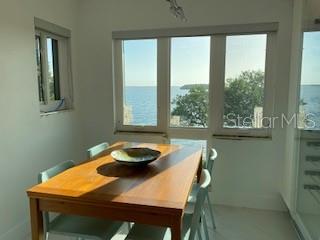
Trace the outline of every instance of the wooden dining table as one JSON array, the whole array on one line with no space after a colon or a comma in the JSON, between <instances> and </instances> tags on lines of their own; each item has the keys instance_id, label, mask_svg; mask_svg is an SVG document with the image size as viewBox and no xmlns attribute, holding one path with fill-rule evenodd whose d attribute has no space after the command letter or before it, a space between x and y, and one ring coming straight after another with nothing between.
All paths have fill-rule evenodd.
<instances>
[{"instance_id":1,"label":"wooden dining table","mask_svg":"<svg viewBox=\"0 0 320 240\"><path fill-rule=\"evenodd\" d=\"M202 151L200 147L174 145L170 144L159 144L124 142L117 142L94 159L86 161L50 179L27 190L30 203L30 208L32 235L33 240L44 240L44 233L42 211L85 216L146 224L171 228L171 235L173 240L180 240L183 214L192 185L196 178L200 178L202 166ZM123 165L114 161L110 154L114 150L129 147L146 147L160 151L162 155L156 160L145 167L135 167Z\"/></svg>"}]
</instances>

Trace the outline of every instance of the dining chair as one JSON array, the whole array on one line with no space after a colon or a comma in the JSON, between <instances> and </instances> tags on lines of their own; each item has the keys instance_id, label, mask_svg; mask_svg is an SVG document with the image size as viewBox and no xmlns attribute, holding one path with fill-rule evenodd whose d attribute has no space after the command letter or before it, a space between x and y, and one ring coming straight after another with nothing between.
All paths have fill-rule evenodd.
<instances>
[{"instance_id":1,"label":"dining chair","mask_svg":"<svg viewBox=\"0 0 320 240\"><path fill-rule=\"evenodd\" d=\"M105 142L101 143L88 149L87 152L88 158L91 159L95 157L104 151L110 146L108 142ZM127 222L128 231L129 231L132 225L130 222Z\"/></svg>"},{"instance_id":2,"label":"dining chair","mask_svg":"<svg viewBox=\"0 0 320 240\"><path fill-rule=\"evenodd\" d=\"M211 177L213 174L213 169L214 163L218 156L218 155L217 151L213 148L212 148L208 159L207 160L204 165L205 169L207 169L209 172ZM209 191L207 191L205 196L205 200L206 200L208 205L209 211L210 216L213 228L214 229L216 229L213 207L212 206L212 202L210 196ZM199 188L199 184L194 184L194 185L188 199L188 205L192 205L195 204L197 195L197 192ZM192 207L187 207L187 209L192 209Z\"/></svg>"},{"instance_id":3,"label":"dining chair","mask_svg":"<svg viewBox=\"0 0 320 240\"><path fill-rule=\"evenodd\" d=\"M105 142L102 143L88 149L87 152L88 158L90 159L96 156L107 149L109 147L109 143Z\"/></svg>"},{"instance_id":4,"label":"dining chair","mask_svg":"<svg viewBox=\"0 0 320 240\"><path fill-rule=\"evenodd\" d=\"M81 216L77 216L60 214L55 217L49 215L49 212L43 212L43 219L44 225L45 239L48 240L50 234L55 234L67 236L71 237L75 237L79 240L86 239L98 240L102 240L111 239L117 232L122 225L122 222L111 221ZM69 160L61 163L55 166L40 173L38 177L38 182L42 183L70 168L74 167L75 165L73 161Z\"/></svg>"},{"instance_id":5,"label":"dining chair","mask_svg":"<svg viewBox=\"0 0 320 240\"><path fill-rule=\"evenodd\" d=\"M182 234L182 240L194 240L197 234L198 239L202 240L201 229L201 222L202 224L206 223L205 216L203 223L201 220L203 216L203 207L206 194L209 185L211 180L210 174L208 170L204 169L202 172L200 181L199 186L199 190L197 194L197 198L192 215L187 213L183 215ZM155 240L170 239L170 232L169 228L158 227L149 225L141 224L134 224L127 236L124 240L151 240L149 239Z\"/></svg>"}]
</instances>

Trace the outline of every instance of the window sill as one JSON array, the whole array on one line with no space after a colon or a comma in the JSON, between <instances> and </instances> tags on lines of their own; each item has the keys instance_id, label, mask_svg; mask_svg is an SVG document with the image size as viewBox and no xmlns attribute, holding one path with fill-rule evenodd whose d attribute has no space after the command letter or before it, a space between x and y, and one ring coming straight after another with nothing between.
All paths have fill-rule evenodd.
<instances>
[{"instance_id":1,"label":"window sill","mask_svg":"<svg viewBox=\"0 0 320 240\"><path fill-rule=\"evenodd\" d=\"M65 110L61 110L49 112L40 112L40 117L44 117L57 114L62 113L72 112L74 110L72 109L63 109Z\"/></svg>"},{"instance_id":2,"label":"window sill","mask_svg":"<svg viewBox=\"0 0 320 240\"><path fill-rule=\"evenodd\" d=\"M263 135L259 136L246 136L230 135L219 135L215 134L211 136L216 139L227 140L272 140L272 136L268 135L264 136Z\"/></svg>"},{"instance_id":3,"label":"window sill","mask_svg":"<svg viewBox=\"0 0 320 240\"><path fill-rule=\"evenodd\" d=\"M153 132L137 131L123 131L117 130L113 133L116 135L136 135L136 134L148 136L158 136L165 137L168 136L164 133L160 132Z\"/></svg>"}]
</instances>

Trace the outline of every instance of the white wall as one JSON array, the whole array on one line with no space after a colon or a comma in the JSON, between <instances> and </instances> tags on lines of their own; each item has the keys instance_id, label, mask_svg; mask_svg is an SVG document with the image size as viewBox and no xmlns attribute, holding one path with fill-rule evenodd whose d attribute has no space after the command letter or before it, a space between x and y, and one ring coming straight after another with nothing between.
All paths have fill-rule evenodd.
<instances>
[{"instance_id":1,"label":"white wall","mask_svg":"<svg viewBox=\"0 0 320 240\"><path fill-rule=\"evenodd\" d=\"M320 18L320 1L316 0L305 0L305 5L303 17L304 17L304 22L309 24L314 22L315 18Z\"/></svg>"},{"instance_id":2,"label":"white wall","mask_svg":"<svg viewBox=\"0 0 320 240\"><path fill-rule=\"evenodd\" d=\"M145 141L163 141L163 139L148 137L142 139L136 136L114 135L113 120L113 94L112 71L112 46L111 31L116 30L148 29L187 26L216 25L263 22L280 22L278 37L276 81L274 90L275 94L275 111L276 115L287 112L289 71L291 43L292 13L292 0L205 0L199 1L189 0L179 1L184 6L189 22L181 22L172 17L168 9L168 4L161 0L137 0L133 1L117 0L93 0L89 1L80 0L79 23L81 27L79 34L79 62L80 99L83 129L86 133L86 147L98 141L107 140L112 141L116 139L131 139ZM213 143L220 153L220 157L215 169L216 179L214 195L216 203L270 209L284 209L281 201L280 192L282 188L284 160L284 145L286 133L284 129L275 129L272 140L245 140L241 141L221 140L214 139Z\"/></svg>"},{"instance_id":3,"label":"white wall","mask_svg":"<svg viewBox=\"0 0 320 240\"><path fill-rule=\"evenodd\" d=\"M0 240L22 239L25 233L31 231L27 223L29 219L28 199L25 190L37 182L37 173L44 169L56 164L61 161L69 159L83 159L85 153L82 144L82 136L79 131L77 110L44 117L40 117L38 96L35 55L34 26L33 20L35 16L62 26L71 30L75 34L77 0L0 0L0 166ZM74 73L75 98L75 109L78 109L77 80L78 76ZM73 68L76 72L76 67L74 63ZM73 60L77 56L73 54Z\"/></svg>"}]
</instances>

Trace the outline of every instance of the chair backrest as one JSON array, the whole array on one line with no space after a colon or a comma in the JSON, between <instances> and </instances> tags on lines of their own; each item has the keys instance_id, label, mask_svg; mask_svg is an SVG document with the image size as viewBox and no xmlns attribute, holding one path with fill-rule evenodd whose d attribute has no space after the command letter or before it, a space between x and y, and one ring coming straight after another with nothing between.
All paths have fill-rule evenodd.
<instances>
[{"instance_id":1,"label":"chair backrest","mask_svg":"<svg viewBox=\"0 0 320 240\"><path fill-rule=\"evenodd\" d=\"M195 240L196 233L199 228L204 205L205 198L205 194L206 196L208 190L208 186L210 185L211 180L211 176L208 170L207 169L203 169L201 175L200 183L200 188L197 194L194 210L191 223L189 238L187 239L191 240Z\"/></svg>"},{"instance_id":2,"label":"chair backrest","mask_svg":"<svg viewBox=\"0 0 320 240\"><path fill-rule=\"evenodd\" d=\"M75 164L72 160L68 160L68 161L63 162L55 166L44 171L40 173L39 172L38 179L38 183L42 183L47 181L51 178L66 170L75 166Z\"/></svg>"},{"instance_id":3,"label":"chair backrest","mask_svg":"<svg viewBox=\"0 0 320 240\"><path fill-rule=\"evenodd\" d=\"M212 147L209 157L207 161L206 168L209 172L211 176L212 175L214 162L218 156L218 155L217 151L213 148Z\"/></svg>"},{"instance_id":4,"label":"chair backrest","mask_svg":"<svg viewBox=\"0 0 320 240\"><path fill-rule=\"evenodd\" d=\"M106 142L102 143L93 147L89 148L87 151L88 158L90 159L96 156L107 149L109 146L110 145Z\"/></svg>"},{"instance_id":5,"label":"chair backrest","mask_svg":"<svg viewBox=\"0 0 320 240\"><path fill-rule=\"evenodd\" d=\"M42 183L47 181L51 178L66 170L75 166L75 164L72 160L68 160L59 164L40 173L39 172L38 179L38 183ZM47 212L43 212L44 229L46 233L49 229L48 230L49 225L49 213Z\"/></svg>"}]
</instances>

